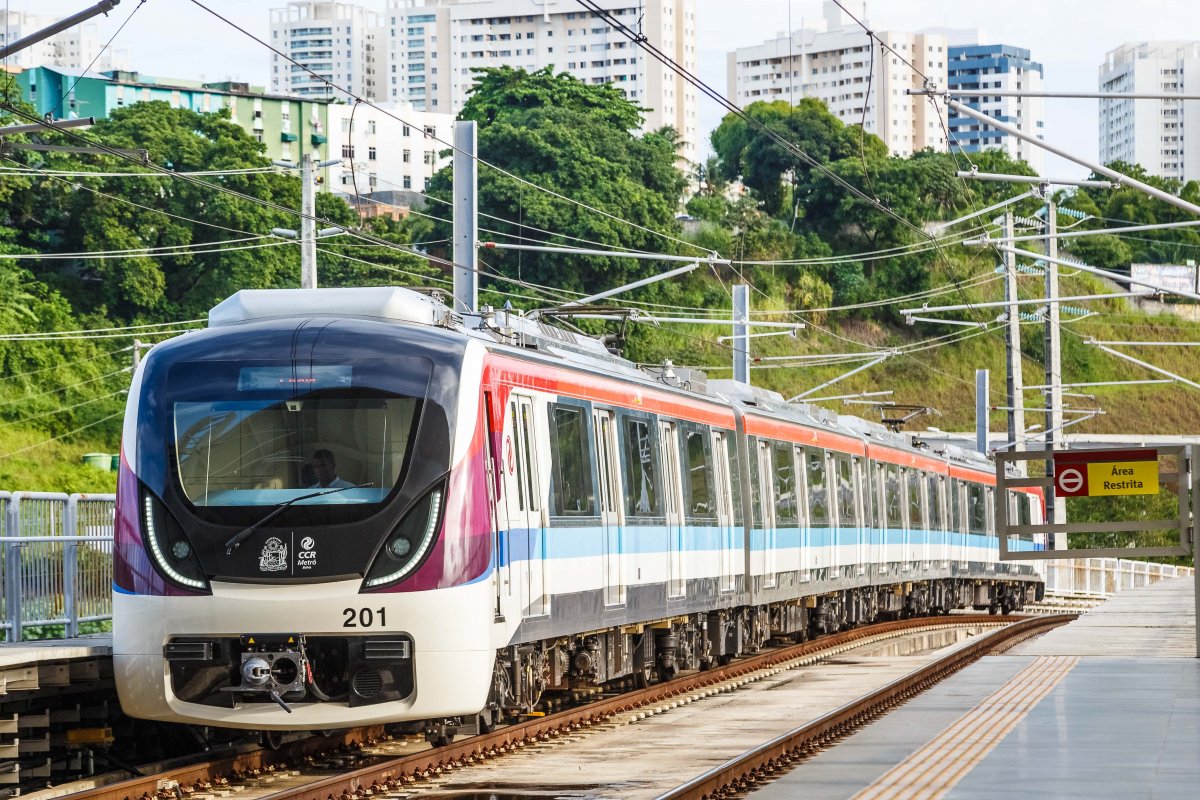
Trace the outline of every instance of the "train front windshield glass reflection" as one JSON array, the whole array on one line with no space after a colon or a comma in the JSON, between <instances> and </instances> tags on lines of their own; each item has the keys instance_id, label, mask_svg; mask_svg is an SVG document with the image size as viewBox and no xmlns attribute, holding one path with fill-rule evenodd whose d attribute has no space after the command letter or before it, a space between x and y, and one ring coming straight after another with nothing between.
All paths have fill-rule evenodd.
<instances>
[{"instance_id":1,"label":"train front windshield glass reflection","mask_svg":"<svg viewBox=\"0 0 1200 800\"><path fill-rule=\"evenodd\" d=\"M304 504L372 504L382 502L400 480L420 404L414 398L390 396L370 389L338 389L296 394L286 399L236 400L174 403L176 458L181 486L189 501L197 506L272 506L321 489L344 489L300 502Z\"/></svg>"}]
</instances>

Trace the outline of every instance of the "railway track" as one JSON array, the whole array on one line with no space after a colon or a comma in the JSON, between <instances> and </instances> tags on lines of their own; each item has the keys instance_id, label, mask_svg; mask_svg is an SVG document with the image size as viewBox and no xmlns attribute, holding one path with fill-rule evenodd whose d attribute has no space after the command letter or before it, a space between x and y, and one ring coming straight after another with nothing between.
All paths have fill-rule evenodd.
<instances>
[{"instance_id":1,"label":"railway track","mask_svg":"<svg viewBox=\"0 0 1200 800\"><path fill-rule=\"evenodd\" d=\"M465 766L498 757L590 727L625 712L674 706L716 692L718 686L738 685L802 664L826 659L864 643L907 635L922 630L969 626L1007 626L1016 619L1027 637L1074 617L1003 618L984 615L956 615L879 623L808 642L770 650L721 667L684 676L651 687L608 697L575 708L511 725L440 747L397 756L382 727L351 730L331 739L310 738L274 751L265 749L194 764L165 772L88 789L69 795L80 800L177 800L217 798L252 787L256 796L269 796L274 800L347 800L398 791ZM671 797L716 797L713 781L735 789L749 780L758 780L784 765L782 759L799 757L772 751L772 755L751 758L743 774L731 762L727 778L707 777L699 794L675 794ZM971 646L933 678L885 687L893 705L958 668L1001 645L996 633ZM854 711L831 727L821 727L809 739L827 741L836 727L838 737L847 733L852 720L863 722L889 707L875 704L876 711ZM806 740L803 736L793 748L802 753Z\"/></svg>"}]
</instances>

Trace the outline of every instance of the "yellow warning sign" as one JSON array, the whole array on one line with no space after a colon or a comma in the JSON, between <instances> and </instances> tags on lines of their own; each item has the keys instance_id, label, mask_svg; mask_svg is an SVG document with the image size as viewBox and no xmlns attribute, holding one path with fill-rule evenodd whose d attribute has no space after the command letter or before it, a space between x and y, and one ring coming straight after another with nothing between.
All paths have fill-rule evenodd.
<instances>
[{"instance_id":1,"label":"yellow warning sign","mask_svg":"<svg viewBox=\"0 0 1200 800\"><path fill-rule=\"evenodd\" d=\"M1154 495L1159 493L1159 473L1157 460L1086 463L1088 494L1094 496L1138 495Z\"/></svg>"}]
</instances>

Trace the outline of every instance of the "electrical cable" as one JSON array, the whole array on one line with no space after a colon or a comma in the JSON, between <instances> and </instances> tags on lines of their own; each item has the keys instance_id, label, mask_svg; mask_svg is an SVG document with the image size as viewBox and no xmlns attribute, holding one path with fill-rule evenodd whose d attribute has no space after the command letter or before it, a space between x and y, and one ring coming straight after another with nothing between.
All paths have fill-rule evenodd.
<instances>
[{"instance_id":1,"label":"electrical cable","mask_svg":"<svg viewBox=\"0 0 1200 800\"><path fill-rule=\"evenodd\" d=\"M302 70L331 88L358 102L362 102L384 115L411 128L418 127L371 101L360 97L324 77L220 14L198 0L189 0L195 5ZM472 153L471 157L479 164L490 168L505 176L522 184L620 223L685 246L706 252L705 249L677 237L638 224L592 206L521 177L487 161ZM426 135L456 152L461 151L452 142L448 142L434 135Z\"/></svg>"}]
</instances>

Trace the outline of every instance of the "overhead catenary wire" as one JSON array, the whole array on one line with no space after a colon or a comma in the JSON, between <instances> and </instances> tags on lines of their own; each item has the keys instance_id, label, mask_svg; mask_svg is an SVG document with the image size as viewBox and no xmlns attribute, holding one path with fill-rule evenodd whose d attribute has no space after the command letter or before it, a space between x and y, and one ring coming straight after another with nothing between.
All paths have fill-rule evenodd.
<instances>
[{"instance_id":1,"label":"overhead catenary wire","mask_svg":"<svg viewBox=\"0 0 1200 800\"><path fill-rule=\"evenodd\" d=\"M93 378L67 385L24 395L6 400L0 401L0 407L6 406L55 393L63 392L110 378L119 374L133 371L130 365Z\"/></svg>"}]
</instances>

